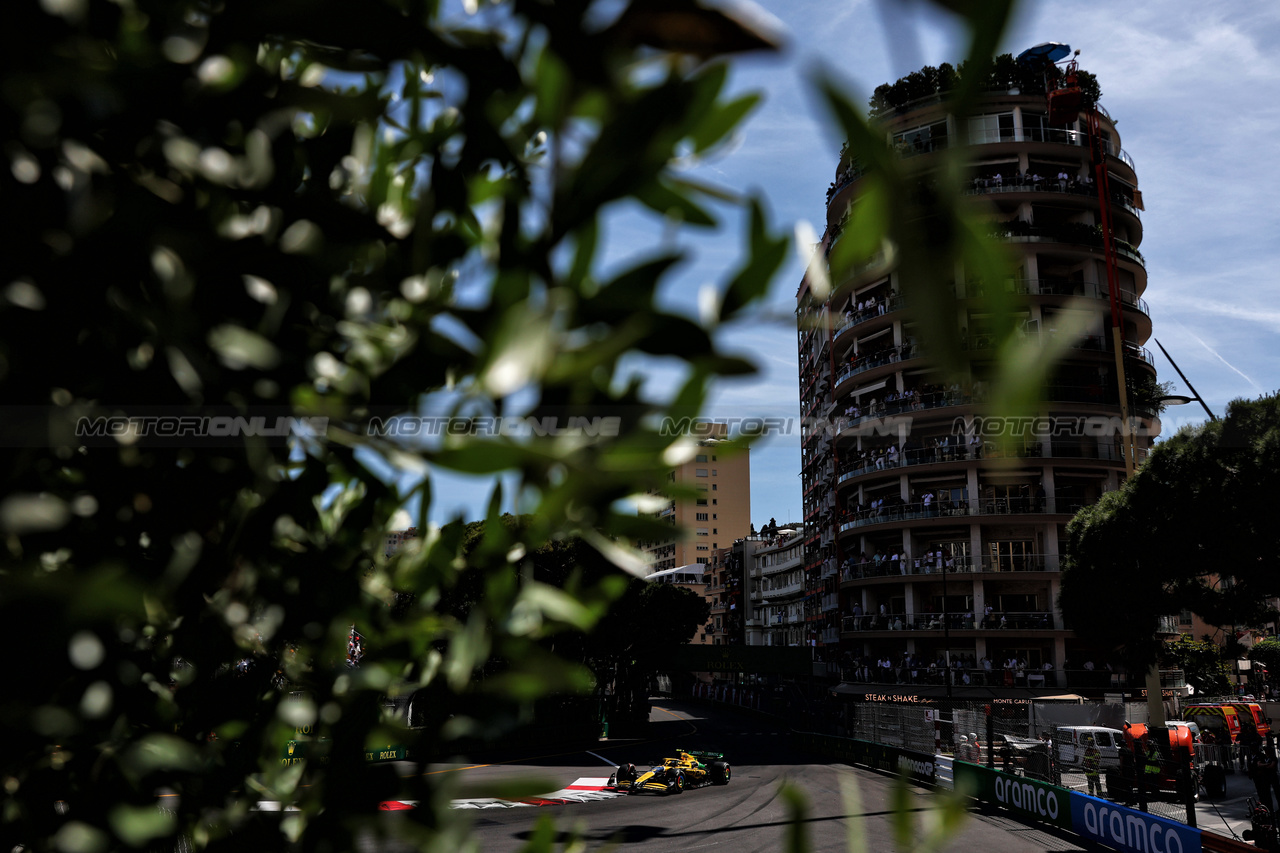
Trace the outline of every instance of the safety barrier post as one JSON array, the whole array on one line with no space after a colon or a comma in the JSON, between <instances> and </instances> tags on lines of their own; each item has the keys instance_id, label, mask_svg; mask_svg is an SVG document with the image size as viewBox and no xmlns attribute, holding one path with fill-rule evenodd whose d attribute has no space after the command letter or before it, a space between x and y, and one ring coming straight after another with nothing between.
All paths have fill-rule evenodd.
<instances>
[{"instance_id":1,"label":"safety barrier post","mask_svg":"<svg viewBox=\"0 0 1280 853\"><path fill-rule=\"evenodd\" d=\"M1196 784L1190 751L1189 747L1179 746L1173 750L1177 764L1177 782L1179 791L1183 794L1186 811L1186 824L1191 827L1197 827L1197 823L1195 807L1196 797Z\"/></svg>"}]
</instances>

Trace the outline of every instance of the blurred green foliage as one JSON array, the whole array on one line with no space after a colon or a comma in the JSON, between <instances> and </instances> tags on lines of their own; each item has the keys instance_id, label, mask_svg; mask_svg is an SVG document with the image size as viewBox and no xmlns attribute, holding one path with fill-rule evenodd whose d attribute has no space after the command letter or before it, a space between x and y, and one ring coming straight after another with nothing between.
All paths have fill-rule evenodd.
<instances>
[{"instance_id":1,"label":"blurred green foliage","mask_svg":"<svg viewBox=\"0 0 1280 853\"><path fill-rule=\"evenodd\" d=\"M372 823L379 800L399 793L424 801L402 830L420 844L458 850L466 821L448 809L445 785L420 778L407 792L363 753L391 741L433 755L474 734L497 735L548 694L590 691L594 677L582 659L560 655L555 638L590 630L630 586L617 571L580 571L583 564L635 564L624 543L656 532L624 499L657 485L684 445L658 436L649 417L698 411L710 380L754 367L717 349L711 328L656 306L653 297L679 257L656 256L602 279L601 215L629 197L672 219L714 228L713 197L678 174L676 160L715 151L756 103L756 95L727 97L724 52L772 47L772 40L726 14L678 2L702 22L697 41L664 46L664 12L639 4L611 23L590 15L590 3L518 0L466 10L425 0L242 3L23 0L5 5L1 193L13 215L1 261L0 390L9 412L0 516L8 552L0 600L4 623L32 630L0 706L5 738L1 824L5 843L82 852L133 847L178 833L209 849L348 849ZM79 440L74 427L82 416L207 415L327 417L327 430L309 438ZM367 420L430 409L454 415L623 416L616 435L459 436L414 443L369 433ZM462 525L430 526L434 469L508 476L530 518L522 525L497 524L503 492L496 478L489 522L476 542ZM725 279L719 321L743 316L763 295L789 244L770 230L762 203L727 197L749 211L749 265ZM669 405L643 403L619 360L641 352L683 362L688 379ZM383 534L402 507L417 506L420 540L392 561L381 558ZM280 757L301 732L328 748L325 774ZM383 703L411 692L428 711L411 731ZM568 547L565 572L542 581L530 555ZM358 669L345 666L350 625L376 650ZM256 798L297 805L286 820L249 809Z\"/></svg>"},{"instance_id":2,"label":"blurred green foliage","mask_svg":"<svg viewBox=\"0 0 1280 853\"><path fill-rule=\"evenodd\" d=\"M638 567L626 544L667 530L627 501L654 488L695 446L656 435L658 418L697 416L711 381L755 369L716 347L715 325L746 316L766 292L788 249L761 202L691 181L676 162L715 151L753 109L757 95L727 96L727 53L775 47L772 35L694 0L635 0L609 22L587 0L439 3L434 0L284 0L268 3L138 0L14 0L0 36L9 65L0 90L1 195L12 212L0 264L0 390L6 407L1 524L8 556L0 575L0 619L24 631L0 709L5 739L0 843L87 853L189 839L198 848L336 850L389 830L426 849L466 849L467 817L448 808L450 780L418 776L407 790L363 753L391 741L431 754L514 727L538 701L592 688L610 660L615 679L646 671L645 651L621 643L583 655L583 635L664 610L672 637L706 615L672 592L630 584L614 567ZM833 277L855 274L888 244L897 251L922 336L943 355L957 344L948 285L956 259L995 279L1003 261L962 209L960 160L947 159L926 188L835 85L820 85L854 155L871 170L851 238L831 256ZM602 277L602 217L629 199L688 227L717 228L723 203L742 205L747 223L739 263L727 271L715 311L698 323L655 302L680 255L656 254ZM327 418L327 427L307 438L159 439L130 432L90 442L75 432L82 418L143 414ZM369 418L420 413L589 418L624 412L617 435L462 435L411 443L369 431ZM493 496L484 526L428 524L439 469L493 478ZM667 401L645 401L622 361L639 353L677 360L686 381ZM967 62L986 66L1008 18L1011 0L957 8L973 38ZM417 507L418 540L391 560L382 556L383 536L404 506ZM325 746L326 772L280 758L302 734ZM398 795L424 804L395 825L375 820L378 801ZM376 651L355 669L344 662L352 624ZM1037 384L1037 373L1020 362L1007 370L1011 398ZM425 710L412 730L386 703L409 695ZM954 112L968 112L981 75L960 75ZM285 818L251 809L258 798L297 806ZM507 524L500 511L512 487L526 516ZM550 826L539 827L529 849L554 847Z\"/></svg>"}]
</instances>

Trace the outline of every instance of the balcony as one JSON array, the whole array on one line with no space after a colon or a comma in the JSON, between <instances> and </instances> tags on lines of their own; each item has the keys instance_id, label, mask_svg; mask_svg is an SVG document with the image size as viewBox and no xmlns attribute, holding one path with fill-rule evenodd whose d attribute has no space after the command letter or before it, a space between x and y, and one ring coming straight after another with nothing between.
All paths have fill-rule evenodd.
<instances>
[{"instance_id":1,"label":"balcony","mask_svg":"<svg viewBox=\"0 0 1280 853\"><path fill-rule=\"evenodd\" d=\"M980 666L970 668L953 667L952 685L961 685L963 675L968 674L971 685L988 686L1043 687L1082 693L1098 696L1110 690L1128 687L1134 681L1126 673L1101 670L1026 669L1021 671L1002 668L997 662L990 670ZM944 685L945 668L918 660L913 668L898 661L885 672L875 667L842 667L841 681L868 684ZM1171 677L1166 685L1162 670L1162 687L1183 686L1175 683L1181 678Z\"/></svg>"},{"instance_id":2,"label":"balcony","mask_svg":"<svg viewBox=\"0 0 1280 853\"><path fill-rule=\"evenodd\" d=\"M993 238L1006 240L1012 242L1040 242L1082 245L1092 249L1101 250L1103 246L1102 235L1099 227L1078 223L1069 223L1057 226L1036 226L1021 220L1013 220L1000 223L993 223L994 227L990 234ZM1112 245L1117 254L1132 261L1145 268L1145 260L1136 247L1124 240L1112 239Z\"/></svg>"},{"instance_id":3,"label":"balcony","mask_svg":"<svg viewBox=\"0 0 1280 853\"><path fill-rule=\"evenodd\" d=\"M898 346L891 346L870 354L860 354L854 357L853 362L841 371L836 380L837 387L856 375L890 364L906 361L917 356L916 348L908 343Z\"/></svg>"},{"instance_id":4,"label":"balcony","mask_svg":"<svg viewBox=\"0 0 1280 853\"><path fill-rule=\"evenodd\" d=\"M1084 132L1058 128L1022 128L1020 129L1004 129L978 132L972 131L968 134L970 144L979 145L1015 142L1030 142L1063 145L1085 148L1090 148L1088 135ZM1112 142L1108 141L1105 145L1108 154L1120 160L1132 170L1136 171L1132 157L1122 149L1118 149Z\"/></svg>"},{"instance_id":5,"label":"balcony","mask_svg":"<svg viewBox=\"0 0 1280 853\"><path fill-rule=\"evenodd\" d=\"M875 310L869 311L855 312L851 315L847 315L844 321L836 329L833 336L833 341L838 341L843 334L869 321L881 316L886 316L902 309L905 303L904 299L900 296L891 296L879 304L884 306L883 312L878 305Z\"/></svg>"},{"instance_id":6,"label":"balcony","mask_svg":"<svg viewBox=\"0 0 1280 853\"><path fill-rule=\"evenodd\" d=\"M895 400L886 400L876 405L874 411L863 412L857 405L847 407L844 414L835 416L835 425L841 433L852 430L863 424L868 424L880 419L916 413L923 411L946 407L964 406L985 401L985 396L977 394L966 394L959 391L940 391L921 393L913 390L909 396Z\"/></svg>"},{"instance_id":7,"label":"balcony","mask_svg":"<svg viewBox=\"0 0 1280 853\"><path fill-rule=\"evenodd\" d=\"M1056 626L1053 613L1049 611L1026 611L1022 612L1004 612L979 620L971 614L945 614L946 629L952 631L971 631L975 630L994 631L1044 631L1061 630ZM942 632L944 628L944 615L936 613L907 612L881 615L845 616L842 621L842 633L879 632Z\"/></svg>"},{"instance_id":8,"label":"balcony","mask_svg":"<svg viewBox=\"0 0 1280 853\"><path fill-rule=\"evenodd\" d=\"M1073 515L1086 505L1081 501L1051 498L1015 497L1011 498L997 498L972 502L962 501L945 505L917 503L902 503L873 510L868 509L843 515L839 530L843 532L872 525L889 524L912 520L947 519L961 517L1001 516L1020 515Z\"/></svg>"},{"instance_id":9,"label":"balcony","mask_svg":"<svg viewBox=\"0 0 1280 853\"><path fill-rule=\"evenodd\" d=\"M1055 572L1059 570L1059 556L1022 554L955 559L945 567L945 574L1001 573ZM847 565L840 574L842 584L860 580L885 577L923 576L938 576L943 574L944 567L936 563L925 564L919 557L895 562L890 560L858 562Z\"/></svg>"},{"instance_id":10,"label":"balcony","mask_svg":"<svg viewBox=\"0 0 1280 853\"><path fill-rule=\"evenodd\" d=\"M1073 180L1063 182L1055 178L1051 179L1047 178L1037 182L1002 182L997 184L980 178L975 178L969 188L965 191L967 195L997 195L1011 193L1041 192L1076 196L1095 200L1099 194L1094 183L1083 183ZM1140 218L1141 214L1131 198L1118 191L1112 191L1111 196L1112 202L1120 206L1135 217Z\"/></svg>"},{"instance_id":11,"label":"balcony","mask_svg":"<svg viewBox=\"0 0 1280 853\"><path fill-rule=\"evenodd\" d=\"M1048 296L1081 297L1109 302L1110 298L1109 292L1102 285L1086 282L1075 282L1063 280L1029 279L1009 279L993 284L980 281L970 281L965 284L966 296L979 297L999 293L1025 295ZM1148 304L1134 293L1121 290L1120 300L1123 305L1135 308L1145 314L1150 315Z\"/></svg>"}]
</instances>

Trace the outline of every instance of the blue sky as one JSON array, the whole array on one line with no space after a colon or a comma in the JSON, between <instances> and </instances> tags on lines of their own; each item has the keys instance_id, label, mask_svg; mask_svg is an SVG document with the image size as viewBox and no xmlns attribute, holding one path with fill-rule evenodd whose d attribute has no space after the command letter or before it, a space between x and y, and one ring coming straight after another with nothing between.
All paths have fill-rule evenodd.
<instances>
[{"instance_id":1,"label":"blue sky","mask_svg":"<svg viewBox=\"0 0 1280 853\"><path fill-rule=\"evenodd\" d=\"M1080 64L1099 77L1103 104L1117 121L1122 145L1135 161L1146 208L1142 248L1149 274L1147 300L1158 337L1215 412L1222 413L1228 400L1276 391L1280 383L1280 119L1280 59L1269 54L1280 42L1280 5L1263 1L1212 5L1181 1L1124 4L1096 2L1049 3L1024 1L1000 51L1016 54L1041 41L1065 42L1081 50ZM733 189L757 191L766 198L773 223L789 231L806 221L821 235L827 187L833 177L841 141L830 130L809 82L815 70L825 67L862 105L873 88L921 67L964 58L954 21L930 5L902 0L760 0L762 7L780 21L788 45L780 56L752 58L737 64L731 79L735 90L761 90L766 99L731 143L709 160L691 167L695 176ZM775 282L766 308L755 322L724 330L723 342L759 363L759 376L718 386L707 416L714 418L760 416L799 417L793 299L804 267L797 255ZM613 263L673 240L694 257L669 284L663 296L673 305L696 316L698 290L724 282L735 266L741 231L733 220L720 236L694 231L676 236L630 211L617 211L606 229ZM798 434L769 438L752 449L752 515L756 522L801 520ZM448 479L437 485L433 521L483 517L489 485ZM1205 418L1195 404L1168 409L1164 433ZM1189 393L1153 342L1148 342L1162 380L1173 380L1177 393ZM656 395L669 387L673 377L659 366L640 365Z\"/></svg>"}]
</instances>

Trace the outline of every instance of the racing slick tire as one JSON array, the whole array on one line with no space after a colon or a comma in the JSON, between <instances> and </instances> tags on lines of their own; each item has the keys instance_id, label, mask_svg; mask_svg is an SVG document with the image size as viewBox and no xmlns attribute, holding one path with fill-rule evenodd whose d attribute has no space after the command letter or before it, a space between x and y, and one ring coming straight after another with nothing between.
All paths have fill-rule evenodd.
<instances>
[{"instance_id":1,"label":"racing slick tire","mask_svg":"<svg viewBox=\"0 0 1280 853\"><path fill-rule=\"evenodd\" d=\"M669 784L667 790L667 794L683 794L685 787L685 780L683 772L676 772Z\"/></svg>"},{"instance_id":2,"label":"racing slick tire","mask_svg":"<svg viewBox=\"0 0 1280 853\"><path fill-rule=\"evenodd\" d=\"M714 761L709 766L710 777L713 785L728 785L731 777L731 768L728 762L722 761Z\"/></svg>"},{"instance_id":3,"label":"racing slick tire","mask_svg":"<svg viewBox=\"0 0 1280 853\"><path fill-rule=\"evenodd\" d=\"M616 784L621 785L633 782L637 777L637 773L634 764L618 766L615 774Z\"/></svg>"}]
</instances>

